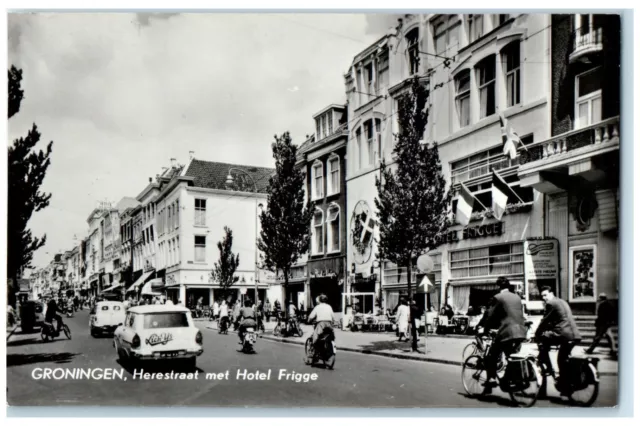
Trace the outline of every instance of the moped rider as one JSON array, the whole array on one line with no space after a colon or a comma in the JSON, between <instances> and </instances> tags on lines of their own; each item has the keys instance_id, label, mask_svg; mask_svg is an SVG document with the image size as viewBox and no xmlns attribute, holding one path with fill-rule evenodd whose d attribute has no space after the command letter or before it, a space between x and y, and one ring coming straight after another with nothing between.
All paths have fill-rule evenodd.
<instances>
[{"instance_id":1,"label":"moped rider","mask_svg":"<svg viewBox=\"0 0 640 426\"><path fill-rule=\"evenodd\" d=\"M323 336L326 333L333 332L333 322L335 318L334 316L333 309L328 303L328 297L323 294L316 298L317 305L314 308L308 318L308 323L314 324L314 330L312 338L313 347L315 348L315 345L319 337Z\"/></svg>"},{"instance_id":2,"label":"moped rider","mask_svg":"<svg viewBox=\"0 0 640 426\"><path fill-rule=\"evenodd\" d=\"M246 331L247 328L252 327L256 328L256 315L255 311L252 307L252 302L249 300L245 300L244 307L240 309L238 320L240 324L238 332L240 339L240 343L243 344Z\"/></svg>"}]
</instances>

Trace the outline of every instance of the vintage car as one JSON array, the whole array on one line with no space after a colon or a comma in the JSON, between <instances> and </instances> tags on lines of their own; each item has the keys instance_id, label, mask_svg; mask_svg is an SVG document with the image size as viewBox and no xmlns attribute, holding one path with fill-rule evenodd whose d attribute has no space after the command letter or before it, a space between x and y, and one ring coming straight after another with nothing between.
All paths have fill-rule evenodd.
<instances>
[{"instance_id":1,"label":"vintage car","mask_svg":"<svg viewBox=\"0 0 640 426\"><path fill-rule=\"evenodd\" d=\"M197 356L203 354L203 336L199 329L194 325L190 310L184 307L175 305L143 305L130 308L127 312L124 322L115 330L113 344L121 362L133 361L162 360L180 360L185 362L188 368L195 369Z\"/></svg>"},{"instance_id":2,"label":"vintage car","mask_svg":"<svg viewBox=\"0 0 640 426\"><path fill-rule=\"evenodd\" d=\"M100 301L94 306L89 315L89 326L91 336L95 337L103 333L113 333L118 326L120 324L124 323L126 307L122 302L110 301Z\"/></svg>"}]
</instances>

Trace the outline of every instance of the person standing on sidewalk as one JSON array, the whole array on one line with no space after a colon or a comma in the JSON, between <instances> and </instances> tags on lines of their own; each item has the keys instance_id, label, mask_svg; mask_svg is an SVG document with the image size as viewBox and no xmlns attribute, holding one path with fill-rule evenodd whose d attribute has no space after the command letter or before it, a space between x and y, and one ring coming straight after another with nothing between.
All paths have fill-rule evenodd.
<instances>
[{"instance_id":1,"label":"person standing on sidewalk","mask_svg":"<svg viewBox=\"0 0 640 426\"><path fill-rule=\"evenodd\" d=\"M601 293L599 296L599 304L597 310L597 317L595 321L596 333L591 344L584 352L587 354L593 354L595 348L603 337L607 334L609 328L617 323L617 318L615 308L610 300L607 299L606 293ZM610 336L609 341L611 351L614 351L613 343Z\"/></svg>"},{"instance_id":2,"label":"person standing on sidewalk","mask_svg":"<svg viewBox=\"0 0 640 426\"><path fill-rule=\"evenodd\" d=\"M410 309L407 302L404 297L400 299L400 304L397 309L396 318L398 329L399 342L402 341L403 335L408 341L409 339L408 334L407 334L410 316Z\"/></svg>"},{"instance_id":3,"label":"person standing on sidewalk","mask_svg":"<svg viewBox=\"0 0 640 426\"><path fill-rule=\"evenodd\" d=\"M412 344L412 352L418 352L418 329L420 322L421 313L419 309L415 300L411 300L410 313L411 326Z\"/></svg>"}]
</instances>

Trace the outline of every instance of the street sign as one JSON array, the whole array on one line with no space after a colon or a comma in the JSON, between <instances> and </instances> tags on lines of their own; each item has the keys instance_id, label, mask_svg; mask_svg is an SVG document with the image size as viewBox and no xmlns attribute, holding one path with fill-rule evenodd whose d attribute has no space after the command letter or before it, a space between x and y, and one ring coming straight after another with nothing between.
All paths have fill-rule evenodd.
<instances>
[{"instance_id":1,"label":"street sign","mask_svg":"<svg viewBox=\"0 0 640 426\"><path fill-rule=\"evenodd\" d=\"M421 273L427 273L432 272L433 268L434 268L434 264L433 260L431 256L427 254L422 254L424 255L419 256L417 260L417 266Z\"/></svg>"},{"instance_id":2,"label":"street sign","mask_svg":"<svg viewBox=\"0 0 640 426\"><path fill-rule=\"evenodd\" d=\"M246 287L242 287L241 286L240 291L242 295L246 295L247 291L247 288Z\"/></svg>"}]
</instances>

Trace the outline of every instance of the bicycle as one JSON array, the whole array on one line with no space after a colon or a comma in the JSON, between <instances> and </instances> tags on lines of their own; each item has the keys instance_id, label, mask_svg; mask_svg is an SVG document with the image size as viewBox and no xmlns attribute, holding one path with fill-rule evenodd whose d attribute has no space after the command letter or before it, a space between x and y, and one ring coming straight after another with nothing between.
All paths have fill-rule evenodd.
<instances>
[{"instance_id":1,"label":"bicycle","mask_svg":"<svg viewBox=\"0 0 640 426\"><path fill-rule=\"evenodd\" d=\"M530 407L534 405L538 398L543 382L543 377L535 357L517 355L519 348L513 353L506 356L506 361L503 370L497 369L498 384L502 391L509 394L512 401L519 406ZM489 351L489 347L495 343L496 331L489 331L490 339L483 353L472 355L464 360L462 370L462 380L465 391L471 396L479 397L484 394L486 390L487 374L485 364L485 359Z\"/></svg>"},{"instance_id":2,"label":"bicycle","mask_svg":"<svg viewBox=\"0 0 640 426\"><path fill-rule=\"evenodd\" d=\"M590 407L595 401L599 393L599 372L597 366L599 362L599 358L589 357L578 357L568 356L567 365L564 370L569 376L565 378L559 376L559 380L554 380L554 386L561 396L566 396L572 404L583 407ZM546 393L547 385L547 377L552 375L548 367L541 362L538 356L536 360L543 376L542 388ZM560 345L551 345L549 349L558 351Z\"/></svg>"}]
</instances>

